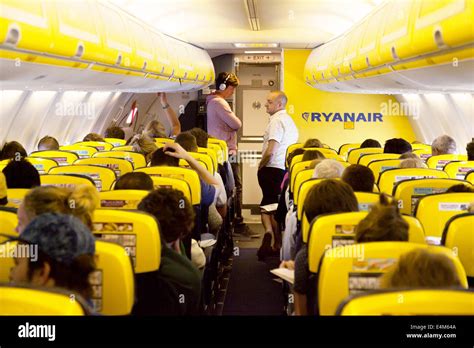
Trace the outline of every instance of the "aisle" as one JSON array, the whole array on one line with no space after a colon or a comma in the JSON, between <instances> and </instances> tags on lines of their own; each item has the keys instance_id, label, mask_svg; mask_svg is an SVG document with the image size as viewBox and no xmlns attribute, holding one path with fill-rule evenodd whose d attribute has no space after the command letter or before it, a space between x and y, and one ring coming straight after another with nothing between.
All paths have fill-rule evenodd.
<instances>
[{"instance_id":1,"label":"aisle","mask_svg":"<svg viewBox=\"0 0 474 348\"><path fill-rule=\"evenodd\" d=\"M252 239L244 237L235 237L235 246L238 247L239 255L234 257L223 310L222 315L282 315L283 311L283 301L281 288L281 284L275 281L269 270L279 266L279 258L269 258L264 262L258 261L256 254L262 238L256 239ZM250 228L255 231L260 231L261 225L255 225L249 224Z\"/></svg>"}]
</instances>

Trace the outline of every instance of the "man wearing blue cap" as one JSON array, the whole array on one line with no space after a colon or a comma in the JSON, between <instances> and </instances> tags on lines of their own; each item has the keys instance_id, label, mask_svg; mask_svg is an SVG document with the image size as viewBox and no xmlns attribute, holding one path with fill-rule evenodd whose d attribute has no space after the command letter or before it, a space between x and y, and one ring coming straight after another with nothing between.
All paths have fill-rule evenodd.
<instances>
[{"instance_id":1,"label":"man wearing blue cap","mask_svg":"<svg viewBox=\"0 0 474 348\"><path fill-rule=\"evenodd\" d=\"M20 243L29 244L38 250L37 255L23 255L14 259L15 265L10 272L10 281L16 284L28 284L46 287L61 287L79 294L86 299L90 299L91 287L88 280L90 273L94 271L95 267L94 255L95 251L95 240L89 229L78 219L74 216L54 213L47 213L38 216L28 224L17 239Z\"/></svg>"}]
</instances>

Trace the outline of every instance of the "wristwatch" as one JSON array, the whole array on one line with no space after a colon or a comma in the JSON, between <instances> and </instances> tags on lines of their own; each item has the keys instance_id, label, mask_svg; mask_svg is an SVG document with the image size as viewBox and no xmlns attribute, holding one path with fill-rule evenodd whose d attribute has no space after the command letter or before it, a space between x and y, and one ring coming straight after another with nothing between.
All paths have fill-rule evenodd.
<instances>
[{"instance_id":1,"label":"wristwatch","mask_svg":"<svg viewBox=\"0 0 474 348\"><path fill-rule=\"evenodd\" d=\"M166 109L170 107L170 105L168 104L164 105L166 106L162 106L162 109Z\"/></svg>"}]
</instances>

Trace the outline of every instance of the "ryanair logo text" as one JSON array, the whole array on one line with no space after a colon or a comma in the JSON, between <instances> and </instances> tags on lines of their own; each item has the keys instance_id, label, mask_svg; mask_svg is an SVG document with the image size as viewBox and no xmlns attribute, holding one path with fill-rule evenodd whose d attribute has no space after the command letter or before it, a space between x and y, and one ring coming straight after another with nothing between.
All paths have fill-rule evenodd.
<instances>
[{"instance_id":1,"label":"ryanair logo text","mask_svg":"<svg viewBox=\"0 0 474 348\"><path fill-rule=\"evenodd\" d=\"M305 111L302 115L302 117L305 121L318 122L383 122L383 117L382 113L336 113L314 112L310 113Z\"/></svg>"}]
</instances>

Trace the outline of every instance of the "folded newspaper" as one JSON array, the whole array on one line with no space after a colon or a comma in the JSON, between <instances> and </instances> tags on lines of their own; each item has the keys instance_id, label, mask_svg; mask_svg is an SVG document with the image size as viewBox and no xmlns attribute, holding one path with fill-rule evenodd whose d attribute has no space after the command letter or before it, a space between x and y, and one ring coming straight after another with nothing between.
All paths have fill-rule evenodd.
<instances>
[{"instance_id":1,"label":"folded newspaper","mask_svg":"<svg viewBox=\"0 0 474 348\"><path fill-rule=\"evenodd\" d=\"M290 270L286 268L279 268L269 271L273 274L290 283L290 284L294 284L294 270Z\"/></svg>"},{"instance_id":2,"label":"folded newspaper","mask_svg":"<svg viewBox=\"0 0 474 348\"><path fill-rule=\"evenodd\" d=\"M272 212L276 211L278 207L278 203L272 203L274 204L263 205L265 206L261 206L259 207L267 212Z\"/></svg>"}]
</instances>

